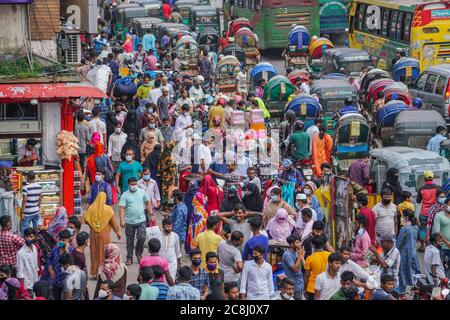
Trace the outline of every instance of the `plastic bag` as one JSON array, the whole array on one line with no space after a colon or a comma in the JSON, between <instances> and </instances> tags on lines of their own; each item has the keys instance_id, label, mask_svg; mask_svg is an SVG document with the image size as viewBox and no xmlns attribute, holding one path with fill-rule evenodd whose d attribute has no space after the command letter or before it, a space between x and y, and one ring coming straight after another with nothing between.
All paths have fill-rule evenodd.
<instances>
[{"instance_id":1,"label":"plastic bag","mask_svg":"<svg viewBox=\"0 0 450 320\"><path fill-rule=\"evenodd\" d=\"M144 245L146 249L147 247L148 249L148 241L151 239L155 238L158 239L162 244L162 235L159 226L152 226L146 228L146 237Z\"/></svg>"}]
</instances>

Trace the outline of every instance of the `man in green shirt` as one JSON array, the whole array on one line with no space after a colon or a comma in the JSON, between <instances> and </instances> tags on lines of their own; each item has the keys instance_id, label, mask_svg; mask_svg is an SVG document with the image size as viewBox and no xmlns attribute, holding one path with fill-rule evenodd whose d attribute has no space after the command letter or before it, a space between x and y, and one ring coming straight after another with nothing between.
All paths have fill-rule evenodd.
<instances>
[{"instance_id":1,"label":"man in green shirt","mask_svg":"<svg viewBox=\"0 0 450 320\"><path fill-rule=\"evenodd\" d=\"M136 256L139 262L142 256L146 234L146 214L145 209L147 209L148 215L153 216L152 207L145 191L137 187L137 179L132 177L128 179L129 190L125 192L121 195L119 204L120 210L120 226L125 229L126 238L127 256L126 265L131 265L132 261L134 246L135 236L136 234Z\"/></svg>"},{"instance_id":2,"label":"man in green shirt","mask_svg":"<svg viewBox=\"0 0 450 320\"><path fill-rule=\"evenodd\" d=\"M304 127L304 123L301 121L296 121L294 129L295 130L294 134L290 137L289 141L288 150L293 146L295 147L295 151L294 156L295 160L300 160L304 159L309 158L310 154L310 141L309 136L304 130L303 132Z\"/></svg>"},{"instance_id":3,"label":"man in green shirt","mask_svg":"<svg viewBox=\"0 0 450 320\"><path fill-rule=\"evenodd\" d=\"M140 284L141 290L142 288L141 294L139 300L157 300L157 298L159 294L159 290L156 286L151 286L150 282L152 281L154 277L152 267L142 267L139 272L138 280Z\"/></svg>"},{"instance_id":4,"label":"man in green shirt","mask_svg":"<svg viewBox=\"0 0 450 320\"><path fill-rule=\"evenodd\" d=\"M335 293L331 296L330 300L353 300L357 299L358 293L358 289L354 283L355 277L354 273L350 271L343 271L340 277L341 279L341 288Z\"/></svg>"},{"instance_id":5,"label":"man in green shirt","mask_svg":"<svg viewBox=\"0 0 450 320\"><path fill-rule=\"evenodd\" d=\"M117 191L119 193L125 193L128 189L128 182L130 178L135 178L137 181L142 175L143 168L140 163L134 160L134 153L133 149L127 149L125 153L126 161L121 162L117 170L115 179ZM122 183L122 188L120 188L120 179Z\"/></svg>"}]
</instances>

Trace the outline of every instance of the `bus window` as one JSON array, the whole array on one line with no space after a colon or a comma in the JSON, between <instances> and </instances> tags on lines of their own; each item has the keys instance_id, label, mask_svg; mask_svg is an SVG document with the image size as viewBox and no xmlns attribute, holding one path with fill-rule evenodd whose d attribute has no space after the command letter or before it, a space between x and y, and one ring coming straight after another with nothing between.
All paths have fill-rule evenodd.
<instances>
[{"instance_id":1,"label":"bus window","mask_svg":"<svg viewBox=\"0 0 450 320\"><path fill-rule=\"evenodd\" d=\"M362 31L365 29L365 17L366 5L364 4L360 4L358 9L357 20L358 25L357 30Z\"/></svg>"},{"instance_id":2,"label":"bus window","mask_svg":"<svg viewBox=\"0 0 450 320\"><path fill-rule=\"evenodd\" d=\"M436 82L438 76L434 74L430 74L430 75L427 80L425 85L424 90L426 92L433 93Z\"/></svg>"},{"instance_id":3,"label":"bus window","mask_svg":"<svg viewBox=\"0 0 450 320\"><path fill-rule=\"evenodd\" d=\"M411 22L412 17L411 13L405 13L405 15L403 21L403 25L402 40L409 43L410 42L410 38Z\"/></svg>"},{"instance_id":4,"label":"bus window","mask_svg":"<svg viewBox=\"0 0 450 320\"><path fill-rule=\"evenodd\" d=\"M444 93L444 89L446 88L447 81L447 78L443 76L439 76L439 78L436 85L435 94L441 95Z\"/></svg>"},{"instance_id":5,"label":"bus window","mask_svg":"<svg viewBox=\"0 0 450 320\"><path fill-rule=\"evenodd\" d=\"M422 73L418 79L417 78L416 85L417 89L423 91L425 86L426 81L428 76L428 73Z\"/></svg>"},{"instance_id":6,"label":"bus window","mask_svg":"<svg viewBox=\"0 0 450 320\"><path fill-rule=\"evenodd\" d=\"M429 28L424 28L422 29L424 33L428 34L431 33L438 33L439 31L439 29L435 27L427 27Z\"/></svg>"},{"instance_id":7,"label":"bus window","mask_svg":"<svg viewBox=\"0 0 450 320\"><path fill-rule=\"evenodd\" d=\"M381 34L382 36L387 38L389 35L389 33L388 24L391 11L390 9L385 8L383 14L383 19L382 23Z\"/></svg>"},{"instance_id":8,"label":"bus window","mask_svg":"<svg viewBox=\"0 0 450 320\"><path fill-rule=\"evenodd\" d=\"M397 21L396 30L396 35L395 39L397 40L401 40L402 39L402 35L403 29L402 31L403 25L403 20L404 16L403 12L399 12Z\"/></svg>"},{"instance_id":9,"label":"bus window","mask_svg":"<svg viewBox=\"0 0 450 320\"><path fill-rule=\"evenodd\" d=\"M389 25L389 38L392 39L396 40L396 30L398 14L399 12L395 10L393 10L390 18Z\"/></svg>"}]
</instances>

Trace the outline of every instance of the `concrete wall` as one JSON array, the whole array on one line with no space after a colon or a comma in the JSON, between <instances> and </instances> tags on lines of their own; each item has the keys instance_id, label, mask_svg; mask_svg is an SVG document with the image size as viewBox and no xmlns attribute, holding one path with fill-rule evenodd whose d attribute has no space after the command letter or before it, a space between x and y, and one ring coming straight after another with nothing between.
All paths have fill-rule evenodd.
<instances>
[{"instance_id":1,"label":"concrete wall","mask_svg":"<svg viewBox=\"0 0 450 320\"><path fill-rule=\"evenodd\" d=\"M11 5L1 4L0 17L1 24L0 33L0 55L11 54L17 54L23 46L25 38L27 34L27 22L26 5Z\"/></svg>"},{"instance_id":2,"label":"concrete wall","mask_svg":"<svg viewBox=\"0 0 450 320\"><path fill-rule=\"evenodd\" d=\"M55 60L57 60L57 45L56 40L43 40L39 41L31 41L31 45L33 53L39 54L41 56Z\"/></svg>"}]
</instances>

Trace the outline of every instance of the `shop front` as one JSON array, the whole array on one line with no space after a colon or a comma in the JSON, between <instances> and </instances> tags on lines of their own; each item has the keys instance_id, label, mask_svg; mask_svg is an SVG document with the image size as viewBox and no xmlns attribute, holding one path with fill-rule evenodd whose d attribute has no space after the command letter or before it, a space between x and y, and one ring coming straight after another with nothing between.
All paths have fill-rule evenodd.
<instances>
[{"instance_id":1,"label":"shop front","mask_svg":"<svg viewBox=\"0 0 450 320\"><path fill-rule=\"evenodd\" d=\"M44 223L48 223L58 206L64 206L69 214L76 212L74 202L77 196L76 191L77 180L81 181L81 172L76 171L74 159L61 159L57 152L56 143L56 135L63 130L73 132L74 122L74 114L86 98L105 98L104 93L88 82L49 83L11 84L0 84L0 160L3 164L11 162L14 172L15 186L23 185L23 173L33 170L36 174L36 182L42 185L43 191L41 214ZM20 161L19 157L23 155L27 142L30 138L34 139L37 160L29 162ZM81 204L81 199L77 202Z\"/></svg>"}]
</instances>

